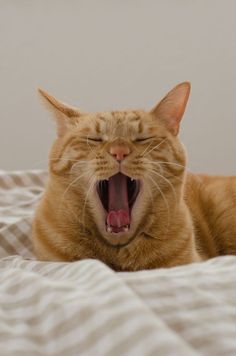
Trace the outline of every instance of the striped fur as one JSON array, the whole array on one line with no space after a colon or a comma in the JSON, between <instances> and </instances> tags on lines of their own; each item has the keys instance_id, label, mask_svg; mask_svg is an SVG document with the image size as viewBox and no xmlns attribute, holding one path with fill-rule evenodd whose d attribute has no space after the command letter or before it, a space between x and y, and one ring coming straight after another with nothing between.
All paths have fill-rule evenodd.
<instances>
[{"instance_id":1,"label":"striped fur","mask_svg":"<svg viewBox=\"0 0 236 356\"><path fill-rule=\"evenodd\" d=\"M217 255L236 253L236 240L232 238L236 232L236 225L234 218L236 207L233 197L236 193L236 178L212 177L201 175L186 174L186 156L185 151L177 136L180 124L189 95L190 87L188 83L182 83L176 87L149 113L142 110L131 110L86 114L62 104L61 111L59 101L42 91L43 98L55 113L58 125L58 138L51 149L49 165L50 175L45 194L37 209L33 225L33 238L35 253L40 260L72 261L88 258L98 258L119 272L162 267L169 267L204 260ZM98 180L106 179L118 172L120 168L116 160L109 153L109 149L114 143L127 146L131 152L122 163L120 172L142 181L142 187L132 211L131 229L121 237L116 234L108 234L105 229L105 212L97 195L96 184ZM137 140L148 137L146 141Z\"/></svg>"}]
</instances>

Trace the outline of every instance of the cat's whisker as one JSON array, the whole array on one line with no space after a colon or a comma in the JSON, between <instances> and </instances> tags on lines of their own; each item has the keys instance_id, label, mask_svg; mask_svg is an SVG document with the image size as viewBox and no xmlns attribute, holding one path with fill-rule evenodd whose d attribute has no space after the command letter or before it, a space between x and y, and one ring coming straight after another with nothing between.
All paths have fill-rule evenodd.
<instances>
[{"instance_id":1,"label":"cat's whisker","mask_svg":"<svg viewBox=\"0 0 236 356\"><path fill-rule=\"evenodd\" d=\"M145 152L148 150L152 143L152 140L147 147L141 152L140 156L143 157Z\"/></svg>"},{"instance_id":2,"label":"cat's whisker","mask_svg":"<svg viewBox=\"0 0 236 356\"><path fill-rule=\"evenodd\" d=\"M84 165L86 163L88 163L88 161L78 161L72 165L71 170L71 171L81 164Z\"/></svg>"},{"instance_id":3,"label":"cat's whisker","mask_svg":"<svg viewBox=\"0 0 236 356\"><path fill-rule=\"evenodd\" d=\"M156 164L160 164L158 165L163 164L175 165L178 166L182 168L186 168L186 166L173 162L161 161L154 161L148 160L148 162Z\"/></svg>"},{"instance_id":4,"label":"cat's whisker","mask_svg":"<svg viewBox=\"0 0 236 356\"><path fill-rule=\"evenodd\" d=\"M145 156L149 154L155 149L159 147L165 140L166 142L166 138L164 138L160 143L155 146L144 155L144 154L141 156Z\"/></svg>"},{"instance_id":5,"label":"cat's whisker","mask_svg":"<svg viewBox=\"0 0 236 356\"><path fill-rule=\"evenodd\" d=\"M96 183L96 178L92 176L89 178L89 182L91 182L89 186L89 189L88 189L86 194L84 203L82 213L82 223L83 229L85 232L85 211L87 200L92 188L93 188Z\"/></svg>"},{"instance_id":6,"label":"cat's whisker","mask_svg":"<svg viewBox=\"0 0 236 356\"><path fill-rule=\"evenodd\" d=\"M182 172L186 171L184 172L188 172L190 171L186 169L186 166L182 165L172 162L157 161L153 161L149 160L146 162L142 162L142 164L150 165L152 164L157 165L162 169L161 165L162 163L165 164L174 165L178 166L185 169L182 170L184 171ZM181 181L182 181L186 178L184 177L181 178L175 175L172 176L175 177L175 178L180 180Z\"/></svg>"},{"instance_id":7,"label":"cat's whisker","mask_svg":"<svg viewBox=\"0 0 236 356\"><path fill-rule=\"evenodd\" d=\"M150 166L149 167L153 165L153 163L159 166L160 170L164 171L163 170L163 169L160 163L159 162L155 162L148 160L143 162L141 163L145 165L146 165Z\"/></svg>"},{"instance_id":8,"label":"cat's whisker","mask_svg":"<svg viewBox=\"0 0 236 356\"><path fill-rule=\"evenodd\" d=\"M87 175L87 172L84 172L83 174L78 177L77 177L68 185L66 189L62 195L61 199L60 200L59 209L58 207L59 211L60 211L63 201L65 197L65 196L74 183L77 183L83 176Z\"/></svg>"},{"instance_id":9,"label":"cat's whisker","mask_svg":"<svg viewBox=\"0 0 236 356\"><path fill-rule=\"evenodd\" d=\"M150 170L151 172L161 178L168 183L172 190L177 204L178 199L177 201L177 198L176 192L175 190L172 183L166 178L157 172L153 170Z\"/></svg>"},{"instance_id":10,"label":"cat's whisker","mask_svg":"<svg viewBox=\"0 0 236 356\"><path fill-rule=\"evenodd\" d=\"M161 195L165 203L167 212L168 214L168 219L167 228L169 227L170 221L170 210L168 201L165 196L158 184L157 184L153 178L149 175L147 175L147 178L151 180L156 187L159 192Z\"/></svg>"},{"instance_id":11,"label":"cat's whisker","mask_svg":"<svg viewBox=\"0 0 236 356\"><path fill-rule=\"evenodd\" d=\"M181 177L183 178L177 176L174 176L176 180L177 178L182 184L185 179L185 176Z\"/></svg>"}]
</instances>

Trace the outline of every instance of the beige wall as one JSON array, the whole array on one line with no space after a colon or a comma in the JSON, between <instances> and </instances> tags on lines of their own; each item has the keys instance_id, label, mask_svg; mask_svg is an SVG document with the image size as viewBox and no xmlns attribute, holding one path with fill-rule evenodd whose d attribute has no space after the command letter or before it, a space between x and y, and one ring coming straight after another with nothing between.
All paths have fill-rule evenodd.
<instances>
[{"instance_id":1,"label":"beige wall","mask_svg":"<svg viewBox=\"0 0 236 356\"><path fill-rule=\"evenodd\" d=\"M53 122L41 106L36 94L36 87L41 86L65 101L78 105L87 110L134 107L150 108L176 83L186 80L192 81L192 94L182 127L182 138L189 151L189 167L194 170L232 174L236 174L236 139L236 2L232 0L126 0L87 0L81 1L37 0L9 0L0 2L0 169L21 169L47 167L47 154L51 141L55 136Z\"/></svg>"}]
</instances>

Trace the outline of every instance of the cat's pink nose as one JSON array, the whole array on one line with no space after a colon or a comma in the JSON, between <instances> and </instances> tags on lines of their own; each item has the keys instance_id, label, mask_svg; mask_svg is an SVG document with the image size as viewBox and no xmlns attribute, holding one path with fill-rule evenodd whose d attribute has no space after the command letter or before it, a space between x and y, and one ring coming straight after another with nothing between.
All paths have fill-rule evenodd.
<instances>
[{"instance_id":1,"label":"cat's pink nose","mask_svg":"<svg viewBox=\"0 0 236 356\"><path fill-rule=\"evenodd\" d=\"M130 150L128 146L124 145L116 144L112 144L109 149L109 153L113 156L114 156L115 159L120 162L121 161L127 156L130 154Z\"/></svg>"}]
</instances>

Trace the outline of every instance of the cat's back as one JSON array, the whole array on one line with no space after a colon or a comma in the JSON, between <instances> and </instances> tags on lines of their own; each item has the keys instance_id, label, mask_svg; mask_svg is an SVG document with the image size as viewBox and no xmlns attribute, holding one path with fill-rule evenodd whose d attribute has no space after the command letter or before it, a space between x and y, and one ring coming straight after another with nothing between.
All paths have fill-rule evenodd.
<instances>
[{"instance_id":1,"label":"cat's back","mask_svg":"<svg viewBox=\"0 0 236 356\"><path fill-rule=\"evenodd\" d=\"M185 188L185 193L188 194L198 196L202 199L208 198L220 199L227 196L231 197L232 194L236 194L236 176L232 176L210 175L204 174L198 173L200 174L192 173L188 172L187 174Z\"/></svg>"},{"instance_id":2,"label":"cat's back","mask_svg":"<svg viewBox=\"0 0 236 356\"><path fill-rule=\"evenodd\" d=\"M186 178L185 191L185 200L190 210L193 219L197 241L201 249L203 250L207 257L213 257L221 254L236 253L236 176L214 176L203 174L198 174L188 173Z\"/></svg>"}]
</instances>

